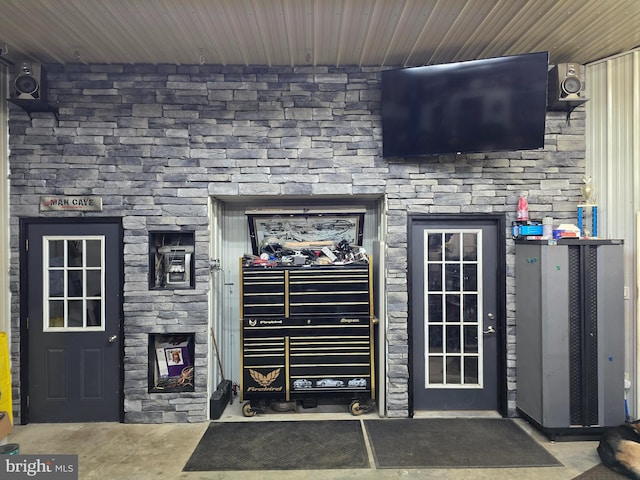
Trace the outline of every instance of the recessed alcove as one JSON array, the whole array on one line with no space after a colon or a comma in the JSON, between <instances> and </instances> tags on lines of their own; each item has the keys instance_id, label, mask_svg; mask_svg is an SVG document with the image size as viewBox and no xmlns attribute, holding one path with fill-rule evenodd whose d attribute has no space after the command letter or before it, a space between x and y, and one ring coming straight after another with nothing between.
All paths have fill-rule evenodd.
<instances>
[{"instance_id":1,"label":"recessed alcove","mask_svg":"<svg viewBox=\"0 0 640 480\"><path fill-rule=\"evenodd\" d=\"M149 289L195 289L195 268L194 263L195 235L193 231L154 231L149 233Z\"/></svg>"},{"instance_id":2,"label":"recessed alcove","mask_svg":"<svg viewBox=\"0 0 640 480\"><path fill-rule=\"evenodd\" d=\"M149 361L148 365L149 377L149 393L194 392L194 385L195 333L190 333L149 334Z\"/></svg>"}]
</instances>

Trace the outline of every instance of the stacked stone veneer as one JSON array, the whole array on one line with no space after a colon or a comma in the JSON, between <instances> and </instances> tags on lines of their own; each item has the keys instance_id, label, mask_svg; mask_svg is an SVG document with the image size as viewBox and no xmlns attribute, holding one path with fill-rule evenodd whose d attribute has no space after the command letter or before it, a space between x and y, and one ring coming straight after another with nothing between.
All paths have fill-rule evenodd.
<instances>
[{"instance_id":1,"label":"stacked stone veneer","mask_svg":"<svg viewBox=\"0 0 640 480\"><path fill-rule=\"evenodd\" d=\"M387 196L388 377L386 386L389 417L408 416L407 255L407 216L431 213L505 213L508 226L514 218L519 192L528 191L531 216L537 219L548 213L557 219L573 219L585 166L584 109L572 113L569 124L564 113L548 113L545 151L479 154L419 160L388 160L381 157L380 92L380 69L317 67L281 68L225 66L126 65L48 65L49 97L59 104L59 121L51 113L34 114L32 119L18 107L10 106L12 345L14 404L19 411L20 377L18 218L23 217L60 217L60 212L42 214L38 212L39 195L102 195L104 212L75 215L121 217L124 230L124 405L126 422L198 422L207 420L206 368L210 360L207 346L209 221L207 215L208 196L236 196L329 195L344 196L345 206L359 194ZM148 394L148 333L196 332L196 387L194 393ZM196 288L192 290L148 290L148 237L150 230L195 230L196 250ZM507 335L509 411L515 415L514 245L507 235Z\"/></svg>"}]
</instances>

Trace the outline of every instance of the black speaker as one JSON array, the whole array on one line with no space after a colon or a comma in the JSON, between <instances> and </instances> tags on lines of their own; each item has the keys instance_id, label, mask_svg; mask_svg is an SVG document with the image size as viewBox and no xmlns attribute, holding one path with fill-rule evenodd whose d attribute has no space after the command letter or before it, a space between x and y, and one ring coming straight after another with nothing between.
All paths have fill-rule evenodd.
<instances>
[{"instance_id":1,"label":"black speaker","mask_svg":"<svg viewBox=\"0 0 640 480\"><path fill-rule=\"evenodd\" d=\"M563 63L553 66L548 73L548 110L559 109L563 110L566 105L570 104L573 106L586 102L585 91L585 66L577 63Z\"/></svg>"},{"instance_id":2,"label":"black speaker","mask_svg":"<svg viewBox=\"0 0 640 480\"><path fill-rule=\"evenodd\" d=\"M14 76L10 88L10 99L42 102L46 102L47 98L46 71L45 67L38 63L27 61L20 61L15 64Z\"/></svg>"}]
</instances>

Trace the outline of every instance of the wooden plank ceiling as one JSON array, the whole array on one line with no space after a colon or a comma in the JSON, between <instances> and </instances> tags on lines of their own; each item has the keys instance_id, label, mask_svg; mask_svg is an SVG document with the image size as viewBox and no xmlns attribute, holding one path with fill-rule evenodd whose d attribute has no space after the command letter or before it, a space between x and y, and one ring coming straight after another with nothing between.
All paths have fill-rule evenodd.
<instances>
[{"instance_id":1,"label":"wooden plank ceiling","mask_svg":"<svg viewBox=\"0 0 640 480\"><path fill-rule=\"evenodd\" d=\"M2 0L0 15L0 59L10 63L25 59L45 63L150 63L297 66L305 65L414 66L549 50L551 63L573 62L585 64L640 46L640 0Z\"/></svg>"}]
</instances>

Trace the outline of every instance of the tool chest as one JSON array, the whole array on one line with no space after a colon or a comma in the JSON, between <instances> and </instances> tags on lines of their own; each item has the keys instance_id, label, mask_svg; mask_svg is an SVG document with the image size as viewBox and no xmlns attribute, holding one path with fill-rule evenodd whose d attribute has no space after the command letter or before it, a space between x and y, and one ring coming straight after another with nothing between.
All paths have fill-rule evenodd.
<instances>
[{"instance_id":1,"label":"tool chest","mask_svg":"<svg viewBox=\"0 0 640 480\"><path fill-rule=\"evenodd\" d=\"M371 262L340 265L297 267L291 266L247 266L241 263L242 278L241 299L241 401L247 401L243 406L243 414L249 417L266 410L271 402L301 402L303 406L314 406L319 398L340 398L350 400L350 411L356 415L370 410L374 395L374 333L375 319L373 315Z\"/></svg>"}]
</instances>

